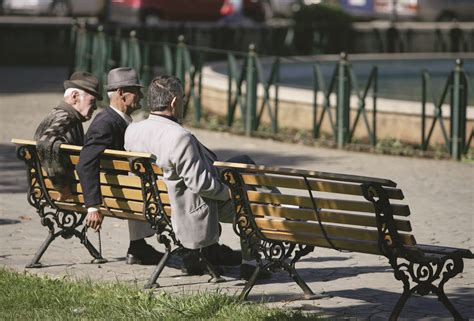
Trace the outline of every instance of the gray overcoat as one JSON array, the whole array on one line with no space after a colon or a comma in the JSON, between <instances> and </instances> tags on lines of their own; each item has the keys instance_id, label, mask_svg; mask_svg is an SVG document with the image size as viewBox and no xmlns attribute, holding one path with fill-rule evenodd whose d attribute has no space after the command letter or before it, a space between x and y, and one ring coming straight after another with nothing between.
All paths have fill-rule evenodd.
<instances>
[{"instance_id":1,"label":"gray overcoat","mask_svg":"<svg viewBox=\"0 0 474 321\"><path fill-rule=\"evenodd\" d=\"M125 150L132 151L153 153L157 158L156 164L163 169L164 180L167 186L171 204L172 214L171 218L173 227L177 237L186 248L195 249L201 248L217 242L219 237L218 218L218 202L229 200L229 188L220 181L218 169L213 166L215 155L199 142L197 138L179 124L170 119L160 116L150 115L148 119L128 125L125 135Z\"/></svg>"}]
</instances>

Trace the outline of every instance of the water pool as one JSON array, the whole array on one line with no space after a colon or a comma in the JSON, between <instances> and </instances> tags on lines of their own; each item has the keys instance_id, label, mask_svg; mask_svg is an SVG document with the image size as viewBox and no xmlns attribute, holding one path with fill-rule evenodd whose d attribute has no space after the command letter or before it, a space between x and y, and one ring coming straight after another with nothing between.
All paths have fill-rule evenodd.
<instances>
[{"instance_id":1,"label":"water pool","mask_svg":"<svg viewBox=\"0 0 474 321\"><path fill-rule=\"evenodd\" d=\"M365 86L373 66L378 66L378 96L384 98L415 101L421 101L422 93L422 82L421 73L423 69L428 70L431 78L431 85L432 91L436 99L439 100L449 74L455 68L455 60L446 58L414 59L398 59L381 59L361 60L359 59L351 61L352 67L357 77L361 89ZM280 83L285 86L301 88L312 89L313 85L312 63L308 62L298 62L286 61L281 65L280 76ZM463 59L463 68L470 79L468 105L474 105L474 57L471 59ZM337 62L336 60L330 61L318 61L327 87ZM428 100L432 101L430 92L428 92ZM449 96L444 101L449 103ZM265 67L266 70L270 68Z\"/></svg>"}]
</instances>

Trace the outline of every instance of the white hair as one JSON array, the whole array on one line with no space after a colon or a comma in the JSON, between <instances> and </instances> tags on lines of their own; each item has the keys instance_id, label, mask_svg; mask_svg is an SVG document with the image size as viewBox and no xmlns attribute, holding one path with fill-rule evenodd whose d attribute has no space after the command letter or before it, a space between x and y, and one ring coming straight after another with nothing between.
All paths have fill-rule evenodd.
<instances>
[{"instance_id":1,"label":"white hair","mask_svg":"<svg viewBox=\"0 0 474 321\"><path fill-rule=\"evenodd\" d=\"M116 92L115 90L114 90L112 91L108 91L107 94L109 98L109 101L112 97Z\"/></svg>"},{"instance_id":2,"label":"white hair","mask_svg":"<svg viewBox=\"0 0 474 321\"><path fill-rule=\"evenodd\" d=\"M68 97L72 95L73 91L77 91L79 93L80 97L84 97L86 93L84 90L77 88L67 88L64 93L64 97Z\"/></svg>"}]
</instances>

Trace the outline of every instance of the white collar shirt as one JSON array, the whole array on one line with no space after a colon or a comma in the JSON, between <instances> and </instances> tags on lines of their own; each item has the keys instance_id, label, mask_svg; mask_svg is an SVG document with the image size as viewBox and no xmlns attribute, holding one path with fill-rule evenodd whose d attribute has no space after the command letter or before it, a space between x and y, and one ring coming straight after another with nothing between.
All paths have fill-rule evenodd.
<instances>
[{"instance_id":1,"label":"white collar shirt","mask_svg":"<svg viewBox=\"0 0 474 321\"><path fill-rule=\"evenodd\" d=\"M124 119L128 126L132 121L132 118L128 115L119 110L111 105L109 106L116 112Z\"/></svg>"}]
</instances>

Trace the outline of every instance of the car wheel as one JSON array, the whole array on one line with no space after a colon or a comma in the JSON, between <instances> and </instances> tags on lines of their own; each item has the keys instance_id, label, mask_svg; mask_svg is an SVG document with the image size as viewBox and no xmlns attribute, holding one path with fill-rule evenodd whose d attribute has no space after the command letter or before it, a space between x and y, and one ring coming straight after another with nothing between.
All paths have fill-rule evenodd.
<instances>
[{"instance_id":1,"label":"car wheel","mask_svg":"<svg viewBox=\"0 0 474 321\"><path fill-rule=\"evenodd\" d=\"M69 16L70 14L70 8L69 4L67 0L55 0L52 5L51 8L51 13L53 16L64 17Z\"/></svg>"}]
</instances>

